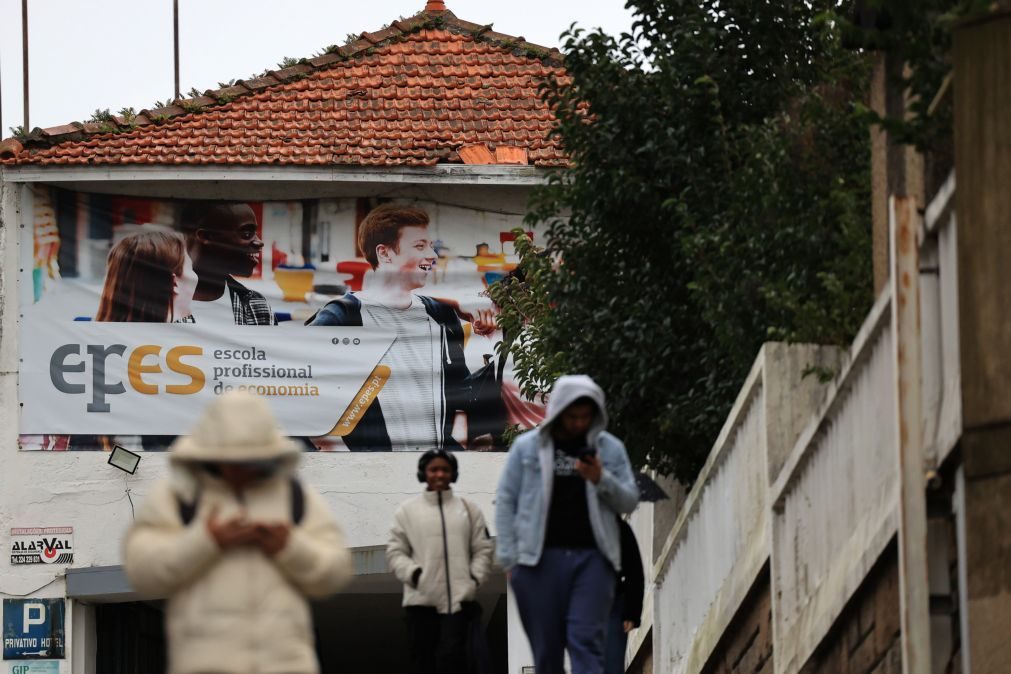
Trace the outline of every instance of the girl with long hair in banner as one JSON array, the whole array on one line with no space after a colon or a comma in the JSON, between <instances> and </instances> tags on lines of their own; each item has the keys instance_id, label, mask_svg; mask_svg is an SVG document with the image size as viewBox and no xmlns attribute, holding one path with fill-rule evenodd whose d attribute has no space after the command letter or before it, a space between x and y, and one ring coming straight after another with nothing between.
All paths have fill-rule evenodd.
<instances>
[{"instance_id":1,"label":"girl with long hair in banner","mask_svg":"<svg viewBox=\"0 0 1011 674\"><path fill-rule=\"evenodd\" d=\"M112 247L108 257L106 276L95 320L105 322L192 322L190 306L196 283L196 278L186 252L185 241L181 235L171 231L151 230L129 234ZM71 435L68 450L111 450L114 443L111 436ZM162 450L174 439L166 436L141 436L141 444L145 450Z\"/></svg>"},{"instance_id":2,"label":"girl with long hair in banner","mask_svg":"<svg viewBox=\"0 0 1011 674\"><path fill-rule=\"evenodd\" d=\"M171 231L139 231L124 237L109 253L106 277L95 321L126 322L161 322L184 321L190 318L190 307L196 280L186 252L185 242L182 236Z\"/></svg>"}]
</instances>

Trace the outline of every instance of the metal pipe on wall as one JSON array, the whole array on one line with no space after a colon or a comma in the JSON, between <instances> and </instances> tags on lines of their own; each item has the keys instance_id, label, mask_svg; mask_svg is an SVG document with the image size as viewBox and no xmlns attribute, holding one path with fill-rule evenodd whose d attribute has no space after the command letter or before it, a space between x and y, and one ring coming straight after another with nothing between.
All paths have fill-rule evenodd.
<instances>
[{"instance_id":1,"label":"metal pipe on wall","mask_svg":"<svg viewBox=\"0 0 1011 674\"><path fill-rule=\"evenodd\" d=\"M23 131L26 135L31 131L29 119L29 58L28 35L28 17L27 0L22 0L22 39L23 61Z\"/></svg>"},{"instance_id":2,"label":"metal pipe on wall","mask_svg":"<svg viewBox=\"0 0 1011 674\"><path fill-rule=\"evenodd\" d=\"M173 37L174 59L174 95L177 100L181 97L180 84L180 70L179 47L179 13L178 0L173 0Z\"/></svg>"},{"instance_id":3,"label":"metal pipe on wall","mask_svg":"<svg viewBox=\"0 0 1011 674\"><path fill-rule=\"evenodd\" d=\"M922 394L923 387L919 274L918 212L916 198L908 196L893 196L890 200L892 315L896 367L899 485L899 523L898 527L902 662L903 674L931 674L931 666L928 559L925 467L924 456Z\"/></svg>"}]
</instances>

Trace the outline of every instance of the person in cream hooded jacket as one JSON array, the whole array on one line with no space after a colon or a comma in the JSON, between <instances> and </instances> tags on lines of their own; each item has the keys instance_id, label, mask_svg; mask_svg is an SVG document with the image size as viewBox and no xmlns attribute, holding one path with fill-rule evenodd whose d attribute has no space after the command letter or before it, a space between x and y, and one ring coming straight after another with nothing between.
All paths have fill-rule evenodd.
<instances>
[{"instance_id":1,"label":"person in cream hooded jacket","mask_svg":"<svg viewBox=\"0 0 1011 674\"><path fill-rule=\"evenodd\" d=\"M476 505L453 493L451 485L458 478L458 464L455 456L442 448L426 451L419 459L417 477L427 485L425 491L401 504L395 514L386 553L390 568L404 585L404 596L412 672L416 674L467 674L473 667L467 661L465 646L468 612L479 610L473 602L477 589L490 573L494 546L489 536L481 510Z\"/></svg>"},{"instance_id":2,"label":"person in cream hooded jacket","mask_svg":"<svg viewBox=\"0 0 1011 674\"><path fill-rule=\"evenodd\" d=\"M564 652L568 650L574 674L601 674L604 666L604 640L615 587L616 574L621 568L621 545L616 515L631 513L638 503L639 493L623 442L605 430L607 421L604 393L588 375L569 375L558 378L550 395L546 418L540 427L520 435L513 444L497 489L496 502L497 559L507 572L533 653L537 674L563 674Z\"/></svg>"},{"instance_id":3,"label":"person in cream hooded jacket","mask_svg":"<svg viewBox=\"0 0 1011 674\"><path fill-rule=\"evenodd\" d=\"M166 613L169 674L316 674L320 668L315 653L310 608L306 599L327 596L339 590L351 577L351 559L340 530L321 495L295 481L294 470L300 452L295 444L281 435L267 402L251 393L229 392L212 402L189 435L178 438L171 447L169 478L155 485L139 509L125 540L124 567L133 588L144 597L168 599Z\"/></svg>"}]
</instances>

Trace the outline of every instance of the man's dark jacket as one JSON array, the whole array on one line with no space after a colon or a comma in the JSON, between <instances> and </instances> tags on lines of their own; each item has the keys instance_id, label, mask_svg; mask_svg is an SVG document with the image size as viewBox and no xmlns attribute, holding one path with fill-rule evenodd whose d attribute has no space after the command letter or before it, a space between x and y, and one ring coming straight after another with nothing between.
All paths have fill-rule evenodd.
<instances>
[{"instance_id":1,"label":"man's dark jacket","mask_svg":"<svg viewBox=\"0 0 1011 674\"><path fill-rule=\"evenodd\" d=\"M642 560L634 534L628 523L619 517L619 527L621 543L621 560L622 570L618 580L617 592L624 595L624 601L622 613L622 621L632 621L635 627L640 627L644 593L644 573Z\"/></svg>"}]
</instances>

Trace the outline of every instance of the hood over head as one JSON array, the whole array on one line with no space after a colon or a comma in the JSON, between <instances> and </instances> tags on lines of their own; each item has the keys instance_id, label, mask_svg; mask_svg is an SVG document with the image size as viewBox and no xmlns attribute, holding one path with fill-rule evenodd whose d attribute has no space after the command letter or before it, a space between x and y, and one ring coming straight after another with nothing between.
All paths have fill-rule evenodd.
<instances>
[{"instance_id":1,"label":"hood over head","mask_svg":"<svg viewBox=\"0 0 1011 674\"><path fill-rule=\"evenodd\" d=\"M596 404L597 410L593 423L588 433L592 437L605 430L608 423L604 392L592 378L586 375L563 375L557 379L548 399L546 415L541 427L543 431L549 429L558 416L572 403L581 398L588 398Z\"/></svg>"},{"instance_id":2,"label":"hood over head","mask_svg":"<svg viewBox=\"0 0 1011 674\"><path fill-rule=\"evenodd\" d=\"M207 407L189 435L179 437L170 448L172 462L197 462L208 461L231 462L263 461L285 459L295 461L300 451L297 444L283 435L267 402L261 397L245 391L231 391L217 398Z\"/></svg>"}]
</instances>

